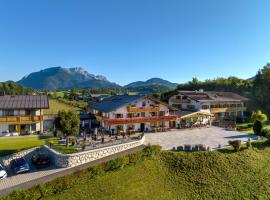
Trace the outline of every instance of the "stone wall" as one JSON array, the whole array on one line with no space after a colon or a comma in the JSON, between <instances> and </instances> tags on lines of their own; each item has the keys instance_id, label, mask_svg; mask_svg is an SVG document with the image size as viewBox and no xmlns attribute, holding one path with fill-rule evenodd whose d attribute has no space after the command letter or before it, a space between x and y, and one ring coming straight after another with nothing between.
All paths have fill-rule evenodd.
<instances>
[{"instance_id":1,"label":"stone wall","mask_svg":"<svg viewBox=\"0 0 270 200\"><path fill-rule=\"evenodd\" d=\"M23 151L9 155L1 157L0 158L0 164L1 164L6 167L9 167L10 166L10 162L14 159L15 159L19 158L24 157L28 160L31 159L32 156L36 153L41 151L41 148L37 148L39 147L35 148L34 148Z\"/></svg>"},{"instance_id":2,"label":"stone wall","mask_svg":"<svg viewBox=\"0 0 270 200\"><path fill-rule=\"evenodd\" d=\"M132 142L120 144L92 150L77 153L71 154L62 154L46 146L34 148L10 155L2 157L0 157L0 163L6 167L10 167L10 162L14 159L22 157L24 157L28 160L30 160L33 155L37 153L44 153L49 154L52 159L54 163L57 167L72 167L80 165L89 162L114 154L142 145L144 141L144 137L140 140L139 140Z\"/></svg>"},{"instance_id":3,"label":"stone wall","mask_svg":"<svg viewBox=\"0 0 270 200\"><path fill-rule=\"evenodd\" d=\"M70 154L62 154L46 146L43 147L46 148L46 152L50 154L53 159L56 166L59 167L72 167L80 165L89 162L105 157L111 155L142 145L144 141L144 137L140 140L139 140L132 142L101 148L93 150L86 151L78 153Z\"/></svg>"}]
</instances>

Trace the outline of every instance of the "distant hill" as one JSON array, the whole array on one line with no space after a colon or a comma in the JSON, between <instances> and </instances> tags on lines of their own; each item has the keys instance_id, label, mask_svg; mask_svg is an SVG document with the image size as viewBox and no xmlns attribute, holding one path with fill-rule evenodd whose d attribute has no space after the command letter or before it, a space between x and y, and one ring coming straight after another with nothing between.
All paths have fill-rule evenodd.
<instances>
[{"instance_id":1,"label":"distant hill","mask_svg":"<svg viewBox=\"0 0 270 200\"><path fill-rule=\"evenodd\" d=\"M32 89L24 87L21 85L12 81L7 81L5 82L0 82L0 94L15 95L23 95L30 94L34 91Z\"/></svg>"},{"instance_id":2,"label":"distant hill","mask_svg":"<svg viewBox=\"0 0 270 200\"><path fill-rule=\"evenodd\" d=\"M248 80L254 81L256 79L256 75L252 77L247 79Z\"/></svg>"},{"instance_id":3,"label":"distant hill","mask_svg":"<svg viewBox=\"0 0 270 200\"><path fill-rule=\"evenodd\" d=\"M73 87L82 88L89 88L98 89L102 88L106 89L111 88L120 88L122 87L107 80L104 76L98 75L96 76L87 72L87 71L80 67L76 68L71 68L53 67L49 68L36 72L32 73L22 78L18 83L24 86L29 87L34 89L51 90L58 90L69 89Z\"/></svg>"},{"instance_id":4,"label":"distant hill","mask_svg":"<svg viewBox=\"0 0 270 200\"><path fill-rule=\"evenodd\" d=\"M149 95L154 93L158 93L167 92L173 89L171 88L163 85L159 85L155 84L157 85L148 85L133 87L125 87L125 90L129 92L133 92L141 94Z\"/></svg>"},{"instance_id":5,"label":"distant hill","mask_svg":"<svg viewBox=\"0 0 270 200\"><path fill-rule=\"evenodd\" d=\"M128 88L130 88L133 87L131 88L146 86L154 85L165 86L169 88L174 89L178 86L176 85L178 84L170 82L166 80L159 78L152 78L146 81L137 81L129 84L123 87Z\"/></svg>"}]
</instances>

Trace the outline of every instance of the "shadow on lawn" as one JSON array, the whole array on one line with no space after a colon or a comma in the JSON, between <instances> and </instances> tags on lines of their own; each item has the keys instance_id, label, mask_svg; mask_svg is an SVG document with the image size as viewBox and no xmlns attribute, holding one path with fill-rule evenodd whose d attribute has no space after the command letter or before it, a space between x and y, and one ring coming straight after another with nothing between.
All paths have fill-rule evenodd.
<instances>
[{"instance_id":1,"label":"shadow on lawn","mask_svg":"<svg viewBox=\"0 0 270 200\"><path fill-rule=\"evenodd\" d=\"M269 138L266 140L255 141L251 143L253 149L254 148L260 150L264 150L265 148L270 147L270 140ZM228 147L230 148L222 149L217 150L222 153L226 153L231 154L229 153L234 153L236 152L233 148L232 150L232 147ZM242 145L239 151L237 152L241 151L248 149L249 148L245 145L247 144L242 144Z\"/></svg>"},{"instance_id":2,"label":"shadow on lawn","mask_svg":"<svg viewBox=\"0 0 270 200\"><path fill-rule=\"evenodd\" d=\"M241 139L245 138L250 139L248 138L252 139L258 136L247 135L249 134L245 135L241 135L229 136L223 138L230 139Z\"/></svg>"}]
</instances>

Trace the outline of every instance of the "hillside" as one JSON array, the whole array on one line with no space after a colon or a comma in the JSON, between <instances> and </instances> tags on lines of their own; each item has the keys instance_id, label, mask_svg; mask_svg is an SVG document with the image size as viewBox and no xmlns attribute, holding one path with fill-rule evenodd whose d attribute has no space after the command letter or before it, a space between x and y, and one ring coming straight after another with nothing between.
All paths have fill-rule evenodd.
<instances>
[{"instance_id":1,"label":"hillside","mask_svg":"<svg viewBox=\"0 0 270 200\"><path fill-rule=\"evenodd\" d=\"M145 85L145 86L129 87L125 88L126 90L130 92L134 92L142 94L149 95L155 93L159 93L166 92L172 90L171 88L163 85Z\"/></svg>"},{"instance_id":2,"label":"hillside","mask_svg":"<svg viewBox=\"0 0 270 200\"><path fill-rule=\"evenodd\" d=\"M253 149L243 149L242 151L235 153L231 151L223 152L206 152L184 153L178 153L163 151L159 154L153 157L144 158L136 163L126 165L122 168L117 170L115 169L107 172L101 171L108 165L105 164L64 177L63 177L44 185L38 186L24 192L18 192L3 199L62 199L84 199L91 200L98 199L102 200L109 199L156 199L154 200L186 199L269 199L270 193L270 151L269 142L257 143ZM140 157L142 153L138 153L128 157L129 162ZM117 162L111 162L111 166L115 167ZM125 159L127 163L127 156Z\"/></svg>"},{"instance_id":3,"label":"hillside","mask_svg":"<svg viewBox=\"0 0 270 200\"><path fill-rule=\"evenodd\" d=\"M127 88L131 88L132 86L132 88L145 86L156 85L165 86L171 89L175 89L177 86L177 84L175 83L170 82L166 80L159 78L152 78L146 81L137 81L129 84L123 87Z\"/></svg>"},{"instance_id":4,"label":"hillside","mask_svg":"<svg viewBox=\"0 0 270 200\"><path fill-rule=\"evenodd\" d=\"M0 94L15 95L23 95L30 94L34 91L32 89L24 87L23 86L12 81L7 81L5 82L0 82Z\"/></svg>"},{"instance_id":5,"label":"hillside","mask_svg":"<svg viewBox=\"0 0 270 200\"><path fill-rule=\"evenodd\" d=\"M108 81L105 77L98 75L96 76L87 72L87 71L81 68L69 68L55 67L45 69L38 72L34 72L24 77L17 82L23 85L34 89L51 90L61 90L70 89L74 86L80 88L96 88L94 89L103 88L120 88L120 86L114 83Z\"/></svg>"}]
</instances>

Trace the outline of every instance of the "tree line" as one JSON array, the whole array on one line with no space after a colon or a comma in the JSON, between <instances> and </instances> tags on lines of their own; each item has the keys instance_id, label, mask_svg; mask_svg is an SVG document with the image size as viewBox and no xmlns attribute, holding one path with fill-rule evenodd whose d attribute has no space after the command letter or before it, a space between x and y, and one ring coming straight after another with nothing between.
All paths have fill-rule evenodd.
<instances>
[{"instance_id":1,"label":"tree line","mask_svg":"<svg viewBox=\"0 0 270 200\"><path fill-rule=\"evenodd\" d=\"M0 83L0 94L13 95L25 95L33 93L33 90L29 88L23 87L23 86L12 81L6 81L8 82L4 82Z\"/></svg>"}]
</instances>

